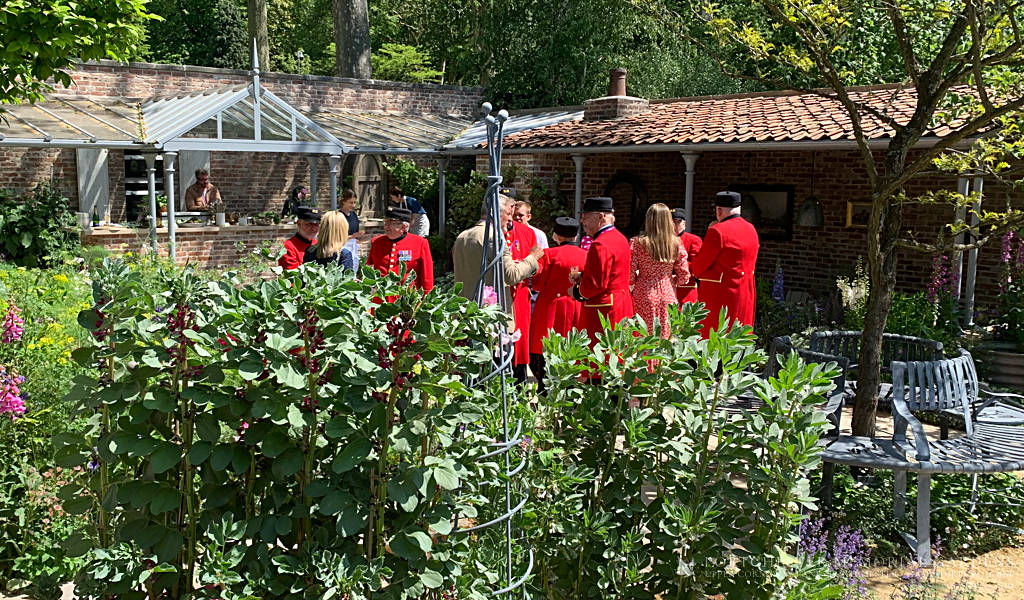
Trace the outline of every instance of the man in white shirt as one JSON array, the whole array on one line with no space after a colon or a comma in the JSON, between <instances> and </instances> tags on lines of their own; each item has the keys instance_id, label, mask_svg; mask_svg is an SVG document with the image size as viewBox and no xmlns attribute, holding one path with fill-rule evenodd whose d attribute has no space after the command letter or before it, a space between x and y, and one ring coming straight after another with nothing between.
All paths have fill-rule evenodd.
<instances>
[{"instance_id":1,"label":"man in white shirt","mask_svg":"<svg viewBox=\"0 0 1024 600\"><path fill-rule=\"evenodd\" d=\"M515 205L515 210L514 217L515 221L528 226L533 230L536 236L538 246L546 250L549 246L547 235L544 231L529 224L532 217L532 205L527 201L518 201Z\"/></svg>"}]
</instances>

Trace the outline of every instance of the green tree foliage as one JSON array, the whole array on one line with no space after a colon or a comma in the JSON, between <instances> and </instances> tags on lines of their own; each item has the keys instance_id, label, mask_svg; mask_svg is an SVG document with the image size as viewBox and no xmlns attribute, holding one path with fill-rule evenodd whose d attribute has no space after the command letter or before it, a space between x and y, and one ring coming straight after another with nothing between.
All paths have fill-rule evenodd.
<instances>
[{"instance_id":1,"label":"green tree foliage","mask_svg":"<svg viewBox=\"0 0 1024 600\"><path fill-rule=\"evenodd\" d=\"M629 70L629 93L647 97L661 97L736 92L754 87L722 75L714 63L665 23L661 15L640 12L627 0L572 0L551 3L541 0L513 0L486 6L467 0L428 0L416 4L394 0L375 0L370 3L372 36L375 52L384 42L399 42L423 49L435 60L435 67L443 72L443 83L487 86L491 95L511 107L530 107L577 103L606 94L609 68L624 67Z\"/></svg>"},{"instance_id":2,"label":"green tree foliage","mask_svg":"<svg viewBox=\"0 0 1024 600\"><path fill-rule=\"evenodd\" d=\"M69 209L69 201L61 192L57 183L53 181L46 181L37 185L31 193L19 195L7 190L0 190L0 253L4 260L23 266L35 267L59 264L79 247L79 237L74 216Z\"/></svg>"},{"instance_id":3,"label":"green tree foliage","mask_svg":"<svg viewBox=\"0 0 1024 600\"><path fill-rule=\"evenodd\" d=\"M331 22L331 0L271 0L268 4L268 26L270 38L270 70L293 73L306 73L320 75L334 75L334 51ZM300 62L297 54L301 49L303 58Z\"/></svg>"},{"instance_id":4,"label":"green tree foliage","mask_svg":"<svg viewBox=\"0 0 1024 600\"><path fill-rule=\"evenodd\" d=\"M249 69L251 51L246 28L246 21L234 0L218 0L211 2L204 0L152 0L150 7L157 14L162 16L163 20L149 23L148 30L149 59L158 62L240 69Z\"/></svg>"},{"instance_id":5,"label":"green tree foliage","mask_svg":"<svg viewBox=\"0 0 1024 600\"><path fill-rule=\"evenodd\" d=\"M882 335L892 306L899 250L908 248L930 252L963 251L987 242L1006 229L1024 223L1024 212L1008 208L1005 212L976 211L970 208L976 197L965 197L953 190L934 191L910 198L904 189L913 179L939 171L951 175L978 173L1003 181L1010 190L1024 183L1011 168L1024 153L1022 109L1024 105L1024 37L1016 26L1023 15L1020 5L959 0L937 4L916 0L851 4L834 0L681 1L668 3L685 17L676 21L736 76L756 80L773 87L811 91L833 100L849 118L872 193L872 210L866 234L867 268L870 284L859 362L860 382L853 423L855 435L873 434ZM911 203L947 204L951 218L956 207L976 218L973 226L958 218L925 241L907 238L902 230L904 207ZM872 97L852 93L851 85L899 81L899 86ZM883 151L875 153L865 133L881 125L892 132ZM955 243L956 234L971 233L970 243ZM899 95L912 100L891 102Z\"/></svg>"},{"instance_id":6,"label":"green tree foliage","mask_svg":"<svg viewBox=\"0 0 1024 600\"><path fill-rule=\"evenodd\" d=\"M52 86L46 81L52 78L56 84L71 87L70 73L78 59L126 59L132 56L141 39L144 21L150 17L146 11L146 0L6 0L0 4L0 104L36 100Z\"/></svg>"},{"instance_id":7,"label":"green tree foliage","mask_svg":"<svg viewBox=\"0 0 1024 600\"><path fill-rule=\"evenodd\" d=\"M418 83L439 81L443 73L429 66L430 55L414 47L402 44L385 43L372 55L372 59L374 77L378 79L413 82Z\"/></svg>"}]
</instances>

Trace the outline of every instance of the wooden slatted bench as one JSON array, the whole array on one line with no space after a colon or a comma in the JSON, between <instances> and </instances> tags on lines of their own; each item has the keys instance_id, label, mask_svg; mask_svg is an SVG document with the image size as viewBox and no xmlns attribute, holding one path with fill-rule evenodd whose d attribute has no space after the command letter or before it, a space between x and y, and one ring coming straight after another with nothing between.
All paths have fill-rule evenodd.
<instances>
[{"instance_id":1,"label":"wooden slatted bench","mask_svg":"<svg viewBox=\"0 0 1024 600\"><path fill-rule=\"evenodd\" d=\"M1024 428L998 424L975 424L971 408L978 398L979 384L974 362L969 352L963 349L958 357L949 359L913 361L895 361L891 362L894 429L891 439L850 436L842 436L828 444L823 453L824 468L822 500L826 506L830 505L835 464L872 469L893 470L895 475L894 517L903 518L905 511L907 472L918 473L916 527L915 534L904 533L903 537L913 548L920 564L930 564L930 480L934 473L978 474L1024 470ZM940 413L953 410L964 419L965 436L954 439L928 440L921 422L914 416L913 412ZM912 441L906 434L908 426L913 434Z\"/></svg>"}]
</instances>

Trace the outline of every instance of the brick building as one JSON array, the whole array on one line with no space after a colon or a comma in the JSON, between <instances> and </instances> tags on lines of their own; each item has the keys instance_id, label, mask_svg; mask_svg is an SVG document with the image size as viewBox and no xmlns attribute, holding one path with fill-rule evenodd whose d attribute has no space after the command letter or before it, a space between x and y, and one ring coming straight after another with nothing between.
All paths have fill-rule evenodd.
<instances>
[{"instance_id":1,"label":"brick building","mask_svg":"<svg viewBox=\"0 0 1024 600\"><path fill-rule=\"evenodd\" d=\"M571 214L579 198L603 194L615 199L617 225L629 235L642 227L646 207L656 202L689 209L691 230L702 235L714 220L713 196L728 188L744 194L744 216L751 217L762 238L757 270L760 277L772 277L778 265L783 267L787 289L803 290L820 297L834 291L836 276L851 274L866 248L866 217L870 212L871 191L865 167L844 108L820 95L776 92L650 101L625 95L624 80L616 91L614 76L609 96L588 101L581 107L564 107L514 113L507 126L502 165L517 167L514 186L528 197L531 180L559 190L565 199L564 213ZM955 219L953 206L910 204L904 206L904 234L923 242L934 241L942 227ZM896 287L904 291L923 291L931 280L933 255L911 250L900 250ZM998 292L1000 249L998 241L978 251L977 292L978 306L991 305ZM857 89L853 94L862 102L893 102L887 107L898 115L912 113L915 97L904 91L894 101L892 86ZM905 188L909 197L934 189L958 190L958 186L982 186L978 179L932 176L913 178ZM1003 210L1009 201L1019 205L1019 193L988 181L984 186L984 209ZM881 124L865 116L865 126L880 167L889 131ZM473 130L448 146L453 151L465 151L480 135ZM802 210L812 216L819 206L821 221L800 218ZM477 169L486 168L486 156L477 155ZM937 138L922 139L922 149Z\"/></svg>"},{"instance_id":2,"label":"brick building","mask_svg":"<svg viewBox=\"0 0 1024 600\"><path fill-rule=\"evenodd\" d=\"M833 289L835 276L850 273L865 246L862 218L871 192L846 114L837 104L814 94L770 93L648 101L626 95L624 73L617 73L608 97L589 100L583 106L517 111L506 124L504 164L520 167L516 187L528 198L530 180L558 187L566 198L565 213L570 215L576 198L604 194L615 198L619 226L631 233L651 202L688 207L691 229L701 234L712 221L711 197L719 190L733 187L748 196L747 216L756 210L763 243L757 271L764 277L783 265L788 287L820 294ZM379 211L385 178L377 158L390 154L407 155L425 166L475 159L478 170L486 169L486 157L480 155L485 131L475 117L483 97L480 88L358 80L270 73L261 75L259 84L346 144L337 165L339 184L349 183L359 189L364 211ZM199 67L139 64L123 65L103 61L80 65L73 89L61 90L38 107L17 107L14 119L0 129L0 187L24 189L52 175L64 180L71 203L83 210L109 199L111 220L124 221L133 192L140 195L132 138L143 135L122 122L126 147L106 149L105 168L96 170L87 139L60 147L52 140L24 143L44 130L74 131L76 103L96 105L100 114L129 116L150 100L200 93L226 93L252 82L252 73ZM247 213L279 209L290 187L316 179L316 192L323 206L329 187L330 158L326 153L222 152L180 152L178 194L190 183L194 166L208 166L231 211ZM928 242L953 215L951 207L914 205L905 208L907 231ZM902 251L897 284L904 290L922 290L930 280L932 256ZM993 298L998 289L999 247L982 248L978 256L978 298ZM911 196L925 189L952 189L975 182L933 177L914 180L907 189ZM989 182L984 190L986 204L998 208L1018 198ZM867 130L878 153L885 147L887 128L866 118ZM891 87L856 90L864 102L893 100ZM801 225L800 213L816 204L821 210L821 224ZM904 92L889 107L897 112L912 110L913 98ZM206 263L211 259L195 248L191 258ZM89 178L104 185L82 185ZM109 233L127 239L137 234ZM193 242L180 240L183 251Z\"/></svg>"}]
</instances>

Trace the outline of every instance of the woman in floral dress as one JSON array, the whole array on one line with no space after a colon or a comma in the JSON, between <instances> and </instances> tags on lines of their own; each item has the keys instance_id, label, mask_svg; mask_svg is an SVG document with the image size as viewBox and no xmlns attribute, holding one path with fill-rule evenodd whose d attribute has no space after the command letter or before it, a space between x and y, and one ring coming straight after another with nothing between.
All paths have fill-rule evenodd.
<instances>
[{"instance_id":1,"label":"woman in floral dress","mask_svg":"<svg viewBox=\"0 0 1024 600\"><path fill-rule=\"evenodd\" d=\"M677 303L673 279L673 273L685 280L689 277L686 252L675 233L671 212L664 203L656 203L649 208L646 214L645 231L631 241L631 277L633 285L633 299L635 310L645 321L650 331L653 331L655 320L660 324L660 334L663 339L671 336L668 313L668 305Z\"/></svg>"}]
</instances>

